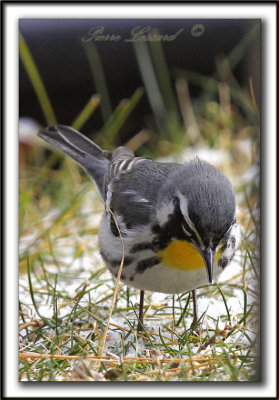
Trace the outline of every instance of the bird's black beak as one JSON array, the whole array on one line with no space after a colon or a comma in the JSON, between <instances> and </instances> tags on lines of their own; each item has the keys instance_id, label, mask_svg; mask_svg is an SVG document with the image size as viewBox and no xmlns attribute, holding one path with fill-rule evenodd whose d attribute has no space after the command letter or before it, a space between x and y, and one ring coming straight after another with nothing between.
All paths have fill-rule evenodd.
<instances>
[{"instance_id":1,"label":"bird's black beak","mask_svg":"<svg viewBox=\"0 0 279 400\"><path fill-rule=\"evenodd\" d=\"M215 255L211 248L208 248L202 251L201 250L201 254L205 263L206 268L207 270L209 283L212 284L213 274L213 269L214 257Z\"/></svg>"}]
</instances>

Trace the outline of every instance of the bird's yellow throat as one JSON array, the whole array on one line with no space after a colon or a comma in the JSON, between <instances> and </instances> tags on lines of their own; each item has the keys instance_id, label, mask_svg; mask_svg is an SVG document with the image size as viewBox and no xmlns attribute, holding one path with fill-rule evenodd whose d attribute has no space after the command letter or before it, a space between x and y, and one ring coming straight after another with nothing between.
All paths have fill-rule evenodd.
<instances>
[{"instance_id":1,"label":"bird's yellow throat","mask_svg":"<svg viewBox=\"0 0 279 400\"><path fill-rule=\"evenodd\" d=\"M186 241L177 240L173 240L166 248L158 252L159 257L164 264L172 268L182 270L194 270L202 268L206 268L202 257L200 253L193 245L193 244ZM215 256L215 261L217 261L220 256L220 249Z\"/></svg>"}]
</instances>

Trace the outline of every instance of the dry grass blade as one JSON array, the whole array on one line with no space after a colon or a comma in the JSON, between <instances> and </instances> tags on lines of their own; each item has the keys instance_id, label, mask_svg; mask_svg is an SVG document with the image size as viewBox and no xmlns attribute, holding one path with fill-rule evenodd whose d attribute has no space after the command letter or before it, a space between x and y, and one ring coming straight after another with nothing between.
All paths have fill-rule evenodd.
<instances>
[{"instance_id":1,"label":"dry grass blade","mask_svg":"<svg viewBox=\"0 0 279 400\"><path fill-rule=\"evenodd\" d=\"M19 359L41 359L45 358L61 360L89 360L108 363L119 364L119 359L108 356L84 356L56 354L46 354L23 352L19 352ZM159 363L168 364L178 364L198 362L198 363L203 362L216 361L225 359L224 356L213 357L204 355L206 356L183 358L161 358ZM123 363L133 363L142 364L140 363L156 364L156 358L152 357L123 357L122 360ZM233 359L236 357L232 356L230 357Z\"/></svg>"},{"instance_id":2,"label":"dry grass blade","mask_svg":"<svg viewBox=\"0 0 279 400\"><path fill-rule=\"evenodd\" d=\"M253 104L254 104L258 120L259 122L260 120L260 115L258 107L256 101L255 95L253 82L252 77L249 77L249 87L252 100Z\"/></svg>"},{"instance_id":3,"label":"dry grass blade","mask_svg":"<svg viewBox=\"0 0 279 400\"><path fill-rule=\"evenodd\" d=\"M111 319L117 296L120 279L124 264L124 244L120 229L117 221L115 216L110 208L106 203L105 206L109 211L113 219L118 231L121 243L122 251L122 257L117 277L116 281L115 288L109 315L104 333L99 351L100 358L103 354L106 341L106 339Z\"/></svg>"}]
</instances>

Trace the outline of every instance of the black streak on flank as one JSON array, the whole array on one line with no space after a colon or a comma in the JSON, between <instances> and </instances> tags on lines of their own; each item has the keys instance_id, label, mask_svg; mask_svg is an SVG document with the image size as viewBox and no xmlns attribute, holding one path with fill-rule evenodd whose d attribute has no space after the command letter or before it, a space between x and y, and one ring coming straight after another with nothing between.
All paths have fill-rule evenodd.
<instances>
[{"instance_id":1,"label":"black streak on flank","mask_svg":"<svg viewBox=\"0 0 279 400\"><path fill-rule=\"evenodd\" d=\"M110 260L109 263L112 267L116 267L121 265L121 260L119 260L113 259L115 260ZM123 266L124 268L129 265L134 261L133 258L129 257L125 257L124 260L124 266Z\"/></svg>"},{"instance_id":2,"label":"black streak on flank","mask_svg":"<svg viewBox=\"0 0 279 400\"><path fill-rule=\"evenodd\" d=\"M119 236L119 232L113 218L111 216L110 223L110 229L114 236L118 237Z\"/></svg>"},{"instance_id":3,"label":"black streak on flank","mask_svg":"<svg viewBox=\"0 0 279 400\"><path fill-rule=\"evenodd\" d=\"M148 268L150 268L160 263L160 260L156 257L152 257L145 259L138 262L136 269L137 274L138 273L142 273Z\"/></svg>"},{"instance_id":4,"label":"black streak on flank","mask_svg":"<svg viewBox=\"0 0 279 400\"><path fill-rule=\"evenodd\" d=\"M113 218L114 217L111 217L110 222L110 229L114 236L119 237L119 232L115 222ZM127 237L127 234L125 233L120 229L121 235L123 237Z\"/></svg>"},{"instance_id":5,"label":"black streak on flank","mask_svg":"<svg viewBox=\"0 0 279 400\"><path fill-rule=\"evenodd\" d=\"M122 280L126 280L126 275L122 274L124 273L122 271L120 279ZM113 271L112 274L116 279L118 276L118 272L117 271Z\"/></svg>"},{"instance_id":6,"label":"black streak on flank","mask_svg":"<svg viewBox=\"0 0 279 400\"><path fill-rule=\"evenodd\" d=\"M103 251L102 251L100 252L102 257L106 263L113 267L120 267L122 259L111 259L108 254ZM133 263L134 261L135 260L131 257L125 257L124 260L124 268L129 265Z\"/></svg>"},{"instance_id":7,"label":"black streak on flank","mask_svg":"<svg viewBox=\"0 0 279 400\"><path fill-rule=\"evenodd\" d=\"M152 243L148 242L141 242L143 243L139 243L135 245L131 248L130 253L134 253L145 250L150 249L152 249Z\"/></svg>"}]
</instances>

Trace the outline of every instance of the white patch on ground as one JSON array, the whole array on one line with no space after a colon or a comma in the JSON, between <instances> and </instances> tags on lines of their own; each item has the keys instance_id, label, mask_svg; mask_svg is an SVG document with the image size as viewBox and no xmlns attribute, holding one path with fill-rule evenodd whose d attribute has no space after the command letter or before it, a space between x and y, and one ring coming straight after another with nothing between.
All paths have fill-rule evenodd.
<instances>
[{"instance_id":1,"label":"white patch on ground","mask_svg":"<svg viewBox=\"0 0 279 400\"><path fill-rule=\"evenodd\" d=\"M63 317L72 311L75 301L75 297L84 283L89 282L89 287L94 288L90 293L92 303L102 300L109 287L113 291L115 282L107 269L98 280L104 283L94 289L96 282L88 280L94 271L103 267L102 260L97 248L92 254L73 261L71 245L69 248L69 241L65 239L65 245L60 238L59 245L67 255L60 259L59 267L52 263L46 264L47 272L58 273L57 290L67 293L69 297L73 298L73 302L67 305L61 298L57 304L59 317ZM219 318L227 314L223 298L219 295L215 297L198 297L199 316L206 312L205 317L202 322L202 329L210 328L214 330L216 326L215 320L219 319L218 329L224 329L226 323ZM150 335L154 332L158 336L152 336L155 343L162 343L158 334L160 329L165 341L175 340L175 336L162 326L171 322L170 318L171 312L167 312L168 318L157 317L153 310L149 310L145 319L145 326ZM234 287L232 297L227 298L227 303L232 319L231 324L236 323L243 312L244 297L242 291ZM21 274L19 280L19 297L22 303L26 305L25 311L32 318L39 319L34 309L29 291L27 274ZM241 255L239 251L235 258L220 276L219 282L228 282L231 278L234 285L241 280L242 268L240 264ZM118 330L111 325L105 347L105 354L109 355L111 353L118 354L122 352L121 336ZM132 357L138 355L145 356L148 346L145 341L140 340L136 341L135 335L131 334L124 341L124 345L132 342L136 349L131 345L126 356ZM148 299L147 305L172 307L172 296L161 293L152 293L146 292ZM42 296L35 293L35 298L39 306L40 313L46 318L52 318L54 310L51 296L46 296L45 302L42 302ZM120 313L114 315L110 323L129 328L125 319ZM138 313L139 292L131 289L130 300ZM37 293L44 290L45 280L39 281L32 276L33 283ZM126 317L136 328L137 318L133 311L123 313ZM118 297L117 308L127 307L126 299ZM88 304L88 297L83 297L79 304L85 308ZM246 344L248 339L239 334L239 343ZM192 320L190 316L184 320L188 330ZM172 328L182 335L184 331L183 325L178 328ZM88 331L79 331L79 336L88 337ZM248 296L248 306L254 302L253 296ZM91 244L97 241L96 237L90 238ZM256 283L252 278L251 288L255 287ZM104 304L110 308L111 299ZM175 295L175 305L179 307L179 303ZM194 347L192 349L194 354L200 346ZM172 345L172 349L178 349L178 345ZM250 333L250 337L254 339L255 333ZM107 312L102 317L106 322ZM25 335L26 331L22 330L21 335ZM189 295L185 295L184 303ZM24 239L21 243L28 243ZM226 286L221 287L224 291ZM234 278L239 275L239 278Z\"/></svg>"},{"instance_id":2,"label":"white patch on ground","mask_svg":"<svg viewBox=\"0 0 279 400\"><path fill-rule=\"evenodd\" d=\"M45 268L48 273L58 274L57 279L57 288L74 300L68 304L60 298L57 304L59 317L72 313L77 294L84 284L89 283L90 298L93 305L114 291L115 281L107 269L104 273L95 280L90 278L93 273L104 267L98 248L97 235L90 235L78 238L73 235L69 238L55 240L55 250L59 257L59 266L55 264L50 257L49 262L45 259ZM223 291L227 290L232 295L227 298L227 305L232 319L231 324L237 323L243 314L244 298L242 290L228 284L242 286L243 273L241 253L239 250L234 259L219 277L219 283L229 283L221 287ZM198 296L199 316L206 313L202 322L202 329L212 328L214 330L216 326L215 320L219 320L219 329L224 329L225 322L220 320L220 316L226 316L227 312L223 299L216 289L216 296L210 297L206 296L206 289L199 289L198 293L205 293L204 297ZM153 331L157 336L153 336L155 342L161 343L158 333L160 328L165 341L171 341L175 339L174 334L166 330L163 326L172 322L171 318L172 312L168 311L165 318L156 314L152 308L146 312L145 325L150 335ZM31 274L35 297L41 314L46 318L51 318L54 311L53 300L52 296L43 295L46 283L44 279L36 279L36 274ZM27 272L19 275L19 298L23 305L26 319L39 319L31 300ZM122 350L120 331L111 325L105 347L105 355L120 354ZM160 293L147 293L147 305L173 308L173 296ZM126 356L145 355L148 347L144 341L131 334L124 341L124 345L132 342L135 347L129 346ZM252 290L247 290L247 307L258 302L253 292L258 290L258 284L252 272L245 272L245 285ZM222 163L226 153L222 151L199 151L199 157L212 163L217 166ZM34 230L31 234L24 236L20 239L20 253L24 253L41 233ZM119 313L114 313L111 322L129 329L126 319ZM92 201L95 195L89 194L84 200L81 211L88 213L92 208ZM101 219L102 211L91 213L89 221L93 228L98 226ZM74 259L75 247L76 242L90 250L80 258ZM139 291L131 289L130 301L138 311ZM123 315L136 327L137 323L136 315L133 311L123 311ZM44 223L46 230L57 216L57 210L53 210ZM240 333L234 336L234 341L239 340L239 344L246 344L249 340ZM124 296L117 299L117 308L128 307ZM256 335L256 326L248 326L249 334L253 341ZM88 296L84 296L78 304L88 307ZM180 157L185 160L193 157L188 150ZM244 180L255 176L257 171L252 170L248 176L244 176ZM185 319L186 328L188 329L192 321L190 316ZM103 319L107 320L108 310L99 313ZM184 326L173 328L178 333L183 334ZM111 297L103 305L110 308L111 302ZM88 331L78 333L84 337L88 337ZM213 350L208 348L200 352L204 354ZM192 352L194 353L200 348L193 345ZM180 307L176 295L174 305ZM22 330L19 335L24 338L26 331ZM188 294L185 294L183 302L187 300ZM178 345L173 345L173 349L178 349ZM88 316L88 322L94 318ZM54 285L54 277L50 282ZM177 320L180 315L176 315Z\"/></svg>"}]
</instances>

